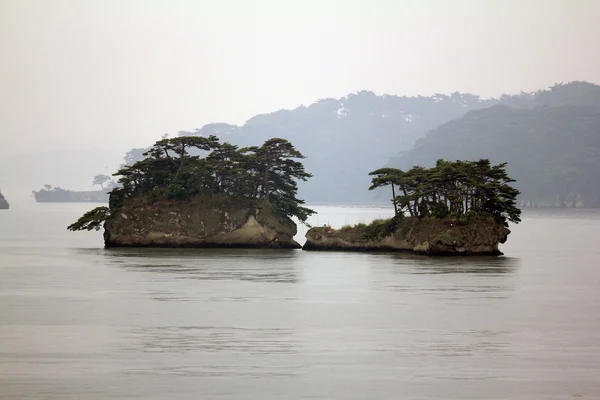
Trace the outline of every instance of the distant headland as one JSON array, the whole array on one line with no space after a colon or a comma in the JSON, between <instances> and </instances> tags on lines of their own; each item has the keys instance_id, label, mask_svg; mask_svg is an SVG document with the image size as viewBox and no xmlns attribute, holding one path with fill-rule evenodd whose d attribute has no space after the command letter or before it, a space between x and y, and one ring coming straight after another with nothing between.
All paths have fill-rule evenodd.
<instances>
[{"instance_id":1,"label":"distant headland","mask_svg":"<svg viewBox=\"0 0 600 400\"><path fill-rule=\"evenodd\" d=\"M58 187L52 187L48 185L37 191L31 191L37 203L52 202L80 202L103 203L107 203L109 199L109 196L107 192L102 190L92 191L74 191L65 189Z\"/></svg>"},{"instance_id":2,"label":"distant headland","mask_svg":"<svg viewBox=\"0 0 600 400\"><path fill-rule=\"evenodd\" d=\"M174 135L207 137L212 134L237 145L246 146L274 137L288 139L306 156L305 165L315 176L307 182L299 183L299 192L309 204L370 204L384 200L384 191L369 192L363 189L370 184L367 172L380 165L406 170L415 165L433 168L437 159L454 160L469 160L488 159L495 164L508 161L507 172L516 180L515 187L521 192L517 200L520 207L583 208L600 208L600 142L597 128L600 124L600 86L590 82L574 81L555 84L547 88L515 94L506 93L496 98L484 98L472 93L437 93L427 96L378 95L369 91L361 91L339 98L325 98L304 106L254 116L241 126L223 123L211 123L189 132L180 131ZM125 155L128 160L140 160L146 148L134 148Z\"/></svg>"},{"instance_id":3,"label":"distant headland","mask_svg":"<svg viewBox=\"0 0 600 400\"><path fill-rule=\"evenodd\" d=\"M93 185L100 186L101 190L89 191L74 191L57 187L47 184L44 187L37 191L32 191L32 194L35 198L36 202L80 202L103 203L108 203L109 199L109 191L117 187L118 185L111 177L104 175L96 175L93 180Z\"/></svg>"}]
</instances>

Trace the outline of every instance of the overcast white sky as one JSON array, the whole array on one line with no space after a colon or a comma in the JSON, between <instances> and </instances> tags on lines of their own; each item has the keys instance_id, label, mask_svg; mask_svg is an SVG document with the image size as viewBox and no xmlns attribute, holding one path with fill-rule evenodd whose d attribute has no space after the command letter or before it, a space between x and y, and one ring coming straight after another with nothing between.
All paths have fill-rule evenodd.
<instances>
[{"instance_id":1,"label":"overcast white sky","mask_svg":"<svg viewBox=\"0 0 600 400\"><path fill-rule=\"evenodd\" d=\"M364 89L381 94L428 95L435 92L468 91L488 96L546 87L560 81L585 80L600 84L600 0L205 0L0 0L0 156L29 151L98 147L121 151L150 144L164 133L193 129L209 122L241 123L256 114L311 103L320 98L341 96Z\"/></svg>"}]
</instances>

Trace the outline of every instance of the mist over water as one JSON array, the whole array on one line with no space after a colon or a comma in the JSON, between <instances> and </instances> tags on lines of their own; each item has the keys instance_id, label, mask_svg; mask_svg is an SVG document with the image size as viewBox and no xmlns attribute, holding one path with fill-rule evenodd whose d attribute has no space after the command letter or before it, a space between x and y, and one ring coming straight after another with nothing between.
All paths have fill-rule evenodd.
<instances>
[{"instance_id":1,"label":"mist over water","mask_svg":"<svg viewBox=\"0 0 600 400\"><path fill-rule=\"evenodd\" d=\"M11 210L0 210L0 400L157 399L545 399L600 398L600 272L600 135L600 58L591 38L599 36L600 1L344 0L307 1L121 0L0 0L0 161L0 189ZM219 156L204 160L185 156L183 143L178 164L157 159L121 173L121 178L145 176L132 193L164 193L186 199L214 192L243 198L285 192L285 205L296 193L319 213L308 218L310 225L339 227L393 216L392 207L334 205L388 202L392 196L444 198L437 191L473 196L470 186L511 194L495 184L482 188L481 169L466 183L425 187L445 175L429 172L425 181L410 172L413 166L433 167L439 159L505 163L523 205L558 207L553 210L527 210L501 249L505 257L431 258L404 253L362 253L205 249L103 249L102 232L68 232L65 227L98 204L36 203L31 192L50 189L37 199L68 201L97 198L95 194L63 191L108 191L114 173L139 161L157 140L198 140L212 135L239 148L262 146L248 152L221 145ZM270 160L284 139L301 153L302 166ZM381 167L401 168L389 174L396 186L368 190ZM307 226L299 225L296 240L303 244ZM315 176L295 187L290 180L306 177L305 171ZM465 166L450 181L474 171ZM193 145L187 155L206 155Z\"/></svg>"},{"instance_id":2,"label":"mist over water","mask_svg":"<svg viewBox=\"0 0 600 400\"><path fill-rule=\"evenodd\" d=\"M533 399L595 398L600 392L600 345L598 337L600 318L597 314L600 255L596 242L600 234L600 213L595 211L525 212L522 224L515 226L499 258L429 258L407 254L323 253L296 251L157 249L103 249L101 232L71 233L64 228L90 206L85 204L23 204L0 215L0 399L104 399L108 398L173 399L217 398L230 399L333 398L356 399L376 398L431 399ZM320 207L310 223L338 226L388 216L390 208Z\"/></svg>"}]
</instances>

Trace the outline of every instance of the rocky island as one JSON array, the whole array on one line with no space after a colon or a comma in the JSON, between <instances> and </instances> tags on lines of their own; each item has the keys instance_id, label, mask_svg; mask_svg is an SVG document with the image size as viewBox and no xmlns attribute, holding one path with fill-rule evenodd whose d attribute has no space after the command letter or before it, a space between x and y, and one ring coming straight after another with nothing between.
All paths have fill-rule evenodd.
<instances>
[{"instance_id":1,"label":"rocky island","mask_svg":"<svg viewBox=\"0 0 600 400\"><path fill-rule=\"evenodd\" d=\"M298 180L306 180L312 175L305 171L303 164L296 160L304 157L287 140L275 138L268 140L261 146L241 148L228 143L220 143L217 137L182 136L158 141L144 154L146 158L124 167L114 175L119 176L118 185L109 192L109 204L89 211L67 228L72 231L104 228L104 243L106 247L242 247L265 248L301 248L293 238L297 231L291 216L303 221L315 212L303 206L304 202L296 197Z\"/></svg>"},{"instance_id":2,"label":"rocky island","mask_svg":"<svg viewBox=\"0 0 600 400\"><path fill-rule=\"evenodd\" d=\"M505 163L492 166L487 158L475 162L467 161L450 162L438 159L436 166L429 169L414 167L406 172L391 168L384 168L372 172L372 190L382 186L391 186L395 216L388 220L377 220L368 225L362 224L335 229L327 226L312 228L307 232L303 250L390 251L407 251L428 255L503 255L498 246L506 241L509 234L508 222L520 223L520 210L515 206L519 191L508 185L514 181L505 172Z\"/></svg>"},{"instance_id":3,"label":"rocky island","mask_svg":"<svg viewBox=\"0 0 600 400\"><path fill-rule=\"evenodd\" d=\"M243 201L227 196L199 196L183 201L171 201L165 200L146 206L134 202L125 206L108 218L105 223L104 241L106 247L256 247L279 248L297 248L301 247L293 238L297 231L296 225L291 219L277 215L277 211L272 204L258 199L254 201Z\"/></svg>"},{"instance_id":4,"label":"rocky island","mask_svg":"<svg viewBox=\"0 0 600 400\"><path fill-rule=\"evenodd\" d=\"M4 197L0 190L0 210L9 209L9 204L7 200Z\"/></svg>"}]
</instances>

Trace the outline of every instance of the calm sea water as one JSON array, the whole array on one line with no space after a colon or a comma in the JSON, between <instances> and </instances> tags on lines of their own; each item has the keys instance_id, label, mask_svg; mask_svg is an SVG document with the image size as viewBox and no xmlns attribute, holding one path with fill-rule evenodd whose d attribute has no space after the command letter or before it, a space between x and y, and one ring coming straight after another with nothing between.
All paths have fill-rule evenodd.
<instances>
[{"instance_id":1,"label":"calm sea water","mask_svg":"<svg viewBox=\"0 0 600 400\"><path fill-rule=\"evenodd\" d=\"M318 253L300 251L103 249L101 232L71 233L64 228L91 206L87 204L38 204L27 202L0 213L0 399L423 399L600 399L600 213L587 211L527 212L501 249L507 254L499 258L430 258L401 254ZM310 222L338 226L390 215L391 209L332 207L316 207L320 214Z\"/></svg>"}]
</instances>

